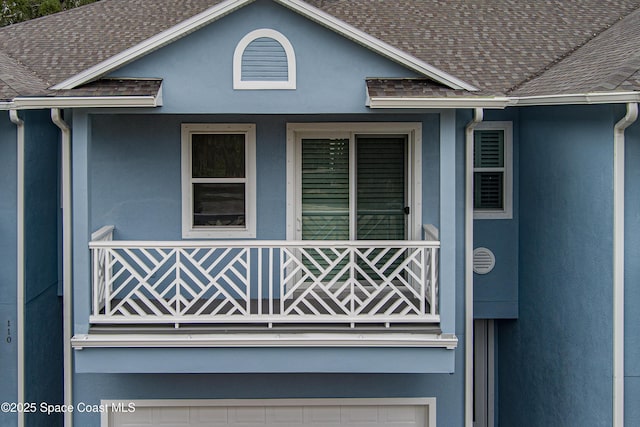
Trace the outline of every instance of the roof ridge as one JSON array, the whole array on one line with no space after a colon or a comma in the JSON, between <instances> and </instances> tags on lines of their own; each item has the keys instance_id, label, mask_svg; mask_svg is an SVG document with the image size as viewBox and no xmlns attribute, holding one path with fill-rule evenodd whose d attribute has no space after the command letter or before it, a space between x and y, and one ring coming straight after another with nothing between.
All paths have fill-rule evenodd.
<instances>
[{"instance_id":1,"label":"roof ridge","mask_svg":"<svg viewBox=\"0 0 640 427\"><path fill-rule=\"evenodd\" d=\"M530 75L523 80L517 83L505 91L507 95L519 89L528 83L540 77L560 63L571 56L581 48L629 16L633 13L640 10L640 4L630 11L618 16L615 20L607 24L595 32L583 42L578 44L545 66L537 72Z\"/></svg>"}]
</instances>

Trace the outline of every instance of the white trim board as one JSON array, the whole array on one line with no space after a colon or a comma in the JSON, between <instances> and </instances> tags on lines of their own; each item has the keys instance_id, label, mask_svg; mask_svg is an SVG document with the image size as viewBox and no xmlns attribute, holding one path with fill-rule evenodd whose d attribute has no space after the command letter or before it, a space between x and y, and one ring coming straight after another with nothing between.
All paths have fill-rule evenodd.
<instances>
[{"instance_id":1,"label":"white trim board","mask_svg":"<svg viewBox=\"0 0 640 427\"><path fill-rule=\"evenodd\" d=\"M86 348L235 348L248 347L252 348L313 347L338 347L342 348L369 347L443 348L451 350L457 348L458 340L454 335L446 334L427 334L387 333L375 334L358 332L353 334L333 333L306 333L292 334L276 333L268 334L264 333L246 334L99 334L77 335L72 338L71 342L74 349L79 350Z\"/></svg>"},{"instance_id":2,"label":"white trim board","mask_svg":"<svg viewBox=\"0 0 640 427\"><path fill-rule=\"evenodd\" d=\"M252 0L226 0L162 32L103 61L53 86L53 90L72 89L106 74L205 26L242 7L254 1ZM414 71L430 78L453 89L462 89L474 92L477 88L364 32L316 8L298 0L274 0L274 1L315 22L326 27L347 38L377 53Z\"/></svg>"}]
</instances>

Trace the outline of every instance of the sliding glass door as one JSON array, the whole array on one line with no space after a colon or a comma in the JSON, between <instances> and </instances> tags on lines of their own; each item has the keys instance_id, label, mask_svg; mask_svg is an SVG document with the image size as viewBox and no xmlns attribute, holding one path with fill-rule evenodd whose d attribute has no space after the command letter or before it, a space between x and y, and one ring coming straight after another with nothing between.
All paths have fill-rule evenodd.
<instances>
[{"instance_id":1,"label":"sliding glass door","mask_svg":"<svg viewBox=\"0 0 640 427\"><path fill-rule=\"evenodd\" d=\"M403 135L356 135L340 138L301 138L301 151L301 223L299 239L308 240L405 240L407 236L407 219L410 212L407 201L407 137Z\"/></svg>"}]
</instances>

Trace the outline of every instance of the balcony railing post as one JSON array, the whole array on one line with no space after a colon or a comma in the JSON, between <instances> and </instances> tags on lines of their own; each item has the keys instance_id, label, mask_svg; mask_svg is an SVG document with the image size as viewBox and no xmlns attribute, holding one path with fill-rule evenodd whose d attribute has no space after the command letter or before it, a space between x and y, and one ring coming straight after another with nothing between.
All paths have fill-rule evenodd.
<instances>
[{"instance_id":1,"label":"balcony railing post","mask_svg":"<svg viewBox=\"0 0 640 427\"><path fill-rule=\"evenodd\" d=\"M437 267L436 262L436 248L432 248L429 250L430 254L430 289L431 293L430 297L431 301L430 312L431 315L436 315L438 302L437 301L437 285L438 287L436 272Z\"/></svg>"}]
</instances>

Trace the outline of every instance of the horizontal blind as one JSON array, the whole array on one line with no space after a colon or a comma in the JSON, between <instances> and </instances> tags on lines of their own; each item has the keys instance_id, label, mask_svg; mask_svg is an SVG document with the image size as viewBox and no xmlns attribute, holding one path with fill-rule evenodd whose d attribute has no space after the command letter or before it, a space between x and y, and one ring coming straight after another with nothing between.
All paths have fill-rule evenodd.
<instances>
[{"instance_id":1,"label":"horizontal blind","mask_svg":"<svg viewBox=\"0 0 640 427\"><path fill-rule=\"evenodd\" d=\"M357 240L403 240L405 236L405 228L406 216L404 209L406 205L405 198L405 157L406 137L357 137Z\"/></svg>"},{"instance_id":2,"label":"horizontal blind","mask_svg":"<svg viewBox=\"0 0 640 427\"><path fill-rule=\"evenodd\" d=\"M349 240L349 139L303 139L302 144L302 239L307 240Z\"/></svg>"},{"instance_id":3,"label":"horizontal blind","mask_svg":"<svg viewBox=\"0 0 640 427\"><path fill-rule=\"evenodd\" d=\"M504 167L504 131L500 129L494 130L476 130L474 137L474 168L487 168Z\"/></svg>"}]
</instances>

